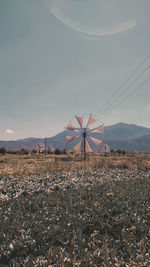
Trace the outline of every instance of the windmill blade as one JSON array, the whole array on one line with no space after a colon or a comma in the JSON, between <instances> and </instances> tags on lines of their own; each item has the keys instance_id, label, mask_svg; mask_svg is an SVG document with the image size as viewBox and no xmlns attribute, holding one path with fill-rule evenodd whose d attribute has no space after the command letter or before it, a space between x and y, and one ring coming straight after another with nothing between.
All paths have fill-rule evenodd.
<instances>
[{"instance_id":1,"label":"windmill blade","mask_svg":"<svg viewBox=\"0 0 150 267\"><path fill-rule=\"evenodd\" d=\"M83 116L77 116L75 115L76 118L82 130L83 126Z\"/></svg>"},{"instance_id":2,"label":"windmill blade","mask_svg":"<svg viewBox=\"0 0 150 267\"><path fill-rule=\"evenodd\" d=\"M77 129L76 128L71 122L65 127L65 129L70 130L76 132L81 132Z\"/></svg>"},{"instance_id":3,"label":"windmill blade","mask_svg":"<svg viewBox=\"0 0 150 267\"><path fill-rule=\"evenodd\" d=\"M76 144L73 149L78 152L79 151L81 151L82 143L83 139L82 138L78 144L77 142L77 146Z\"/></svg>"},{"instance_id":4,"label":"windmill blade","mask_svg":"<svg viewBox=\"0 0 150 267\"><path fill-rule=\"evenodd\" d=\"M87 139L86 140L85 145L85 149L86 153L90 152L94 152L93 151Z\"/></svg>"},{"instance_id":5,"label":"windmill blade","mask_svg":"<svg viewBox=\"0 0 150 267\"><path fill-rule=\"evenodd\" d=\"M95 144L99 146L103 141L103 140L90 136L89 137Z\"/></svg>"},{"instance_id":6,"label":"windmill blade","mask_svg":"<svg viewBox=\"0 0 150 267\"><path fill-rule=\"evenodd\" d=\"M102 125L100 126L99 126L95 128L90 130L89 133L91 132L94 133L92 132L99 133L104 133L103 125Z\"/></svg>"},{"instance_id":7,"label":"windmill blade","mask_svg":"<svg viewBox=\"0 0 150 267\"><path fill-rule=\"evenodd\" d=\"M91 113L86 127L87 128L89 128L96 120L94 117L93 118Z\"/></svg>"},{"instance_id":8,"label":"windmill blade","mask_svg":"<svg viewBox=\"0 0 150 267\"><path fill-rule=\"evenodd\" d=\"M67 144L73 141L80 136L66 136L66 144Z\"/></svg>"}]
</instances>

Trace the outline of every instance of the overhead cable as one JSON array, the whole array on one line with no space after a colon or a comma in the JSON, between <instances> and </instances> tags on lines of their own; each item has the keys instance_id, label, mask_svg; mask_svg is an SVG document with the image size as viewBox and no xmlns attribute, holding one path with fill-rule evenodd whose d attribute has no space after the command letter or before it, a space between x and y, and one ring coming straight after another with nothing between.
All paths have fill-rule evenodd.
<instances>
[{"instance_id":1,"label":"overhead cable","mask_svg":"<svg viewBox=\"0 0 150 267\"><path fill-rule=\"evenodd\" d=\"M112 99L111 103L110 101L108 106L107 104L101 113L101 115L106 113L108 109L109 109L113 106L116 101L120 99L123 95L127 93L127 91L129 91L135 83L137 81L141 78L146 71L150 69L150 65L148 65L135 79L130 83L132 84L130 84L126 87L125 88L123 92L119 92L121 93L118 95L113 99Z\"/></svg>"},{"instance_id":2,"label":"overhead cable","mask_svg":"<svg viewBox=\"0 0 150 267\"><path fill-rule=\"evenodd\" d=\"M130 80L134 75L146 62L150 57L150 53L135 69L129 76L128 79L125 80L122 84L108 99L103 105L96 113L95 111L95 115L100 112L104 110L108 105L109 107L109 105L121 90ZM141 75L145 73L144 72L148 69L144 70L142 74L140 74L139 75L141 78ZM139 79L139 77L137 77L134 82L138 79Z\"/></svg>"},{"instance_id":3,"label":"overhead cable","mask_svg":"<svg viewBox=\"0 0 150 267\"><path fill-rule=\"evenodd\" d=\"M130 94L129 94L118 103L114 106L113 105L113 109L114 109L119 106L123 103L137 91L145 85L150 79L150 77L149 77L141 83L138 87L134 88L135 89L131 91ZM110 111L109 109L106 114L105 112L105 115L102 116L102 118L106 116Z\"/></svg>"}]
</instances>

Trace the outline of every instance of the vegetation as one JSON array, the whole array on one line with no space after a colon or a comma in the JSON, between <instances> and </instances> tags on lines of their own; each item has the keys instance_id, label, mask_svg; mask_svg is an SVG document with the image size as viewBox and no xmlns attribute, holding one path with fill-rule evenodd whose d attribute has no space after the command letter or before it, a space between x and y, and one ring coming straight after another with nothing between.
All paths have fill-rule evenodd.
<instances>
[{"instance_id":1,"label":"vegetation","mask_svg":"<svg viewBox=\"0 0 150 267\"><path fill-rule=\"evenodd\" d=\"M10 176L26 174L33 174L46 173L50 171L68 170L92 168L103 168L101 167L110 168L117 168L142 169L146 171L150 169L150 154L116 154L112 153L105 156L105 152L104 154L91 154L87 156L87 160L85 161L81 160L83 159L81 153L72 153L68 151L64 151L63 154L58 155L46 153L39 153L41 154L33 153L17 153L1 155L0 168L0 175L8 175Z\"/></svg>"},{"instance_id":2,"label":"vegetation","mask_svg":"<svg viewBox=\"0 0 150 267\"><path fill-rule=\"evenodd\" d=\"M81 161L81 157L72 155L71 161L69 155L55 155L33 154L27 155L23 154L21 155L5 155L1 156L0 167L0 200L1 204L0 239L1 243L0 248L0 266L71 266L100 266L113 267L118 266L123 267L150 266L150 232L149 228L150 220L149 216L150 210L149 204L150 172L150 155L133 154L101 156L94 154L88 157L87 162Z\"/></svg>"},{"instance_id":3,"label":"vegetation","mask_svg":"<svg viewBox=\"0 0 150 267\"><path fill-rule=\"evenodd\" d=\"M62 152L60 149L56 148L55 151L55 155L59 155L63 153Z\"/></svg>"},{"instance_id":4,"label":"vegetation","mask_svg":"<svg viewBox=\"0 0 150 267\"><path fill-rule=\"evenodd\" d=\"M6 148L2 147L0 149L0 154L4 154L2 155L6 154Z\"/></svg>"}]
</instances>

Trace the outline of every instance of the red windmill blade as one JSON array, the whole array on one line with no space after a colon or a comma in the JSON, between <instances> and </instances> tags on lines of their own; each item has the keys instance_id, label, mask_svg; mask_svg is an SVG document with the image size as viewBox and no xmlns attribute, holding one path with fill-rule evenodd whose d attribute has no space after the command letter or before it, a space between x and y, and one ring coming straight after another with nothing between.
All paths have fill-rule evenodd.
<instances>
[{"instance_id":1,"label":"red windmill blade","mask_svg":"<svg viewBox=\"0 0 150 267\"><path fill-rule=\"evenodd\" d=\"M83 116L75 116L76 120L77 120L80 127L80 129L77 128L70 122L67 127L64 127L68 130L72 131L76 133L76 135L72 136L67 136L66 139L67 140L66 144L70 143L73 141L78 140L77 144L74 146L74 150L77 151L83 151L84 153L84 159L86 159L86 153L94 151L93 150L89 141L92 141L95 145L99 146L103 141L103 140L97 137L93 136L92 137L92 133L102 133L104 132L103 127L103 125L101 125L93 129L89 129L90 126L95 122L96 122L96 119L92 117L92 115L91 113L86 126L85 128L83 125Z\"/></svg>"}]
</instances>

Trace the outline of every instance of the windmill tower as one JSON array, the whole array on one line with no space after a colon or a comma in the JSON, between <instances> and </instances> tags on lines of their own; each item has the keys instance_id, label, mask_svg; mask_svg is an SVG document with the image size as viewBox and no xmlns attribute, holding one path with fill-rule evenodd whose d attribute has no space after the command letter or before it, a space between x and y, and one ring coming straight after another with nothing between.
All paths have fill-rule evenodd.
<instances>
[{"instance_id":1,"label":"windmill tower","mask_svg":"<svg viewBox=\"0 0 150 267\"><path fill-rule=\"evenodd\" d=\"M93 136L92 134L95 133L102 133L104 132L103 127L103 125L101 125L95 128L91 129L89 128L95 121L96 123L96 119L92 117L92 115L91 113L86 126L83 126L83 116L75 116L76 119L80 127L79 129L77 128L70 122L67 127L65 127L66 129L71 131L75 133L75 135L69 136L66 137L67 142L65 143L67 144L76 140L78 141L74 148L75 151L83 151L84 153L84 160L86 159L86 155L88 152L92 152L93 150L90 144L91 141L96 145L98 146L104 141L98 137Z\"/></svg>"}]
</instances>

